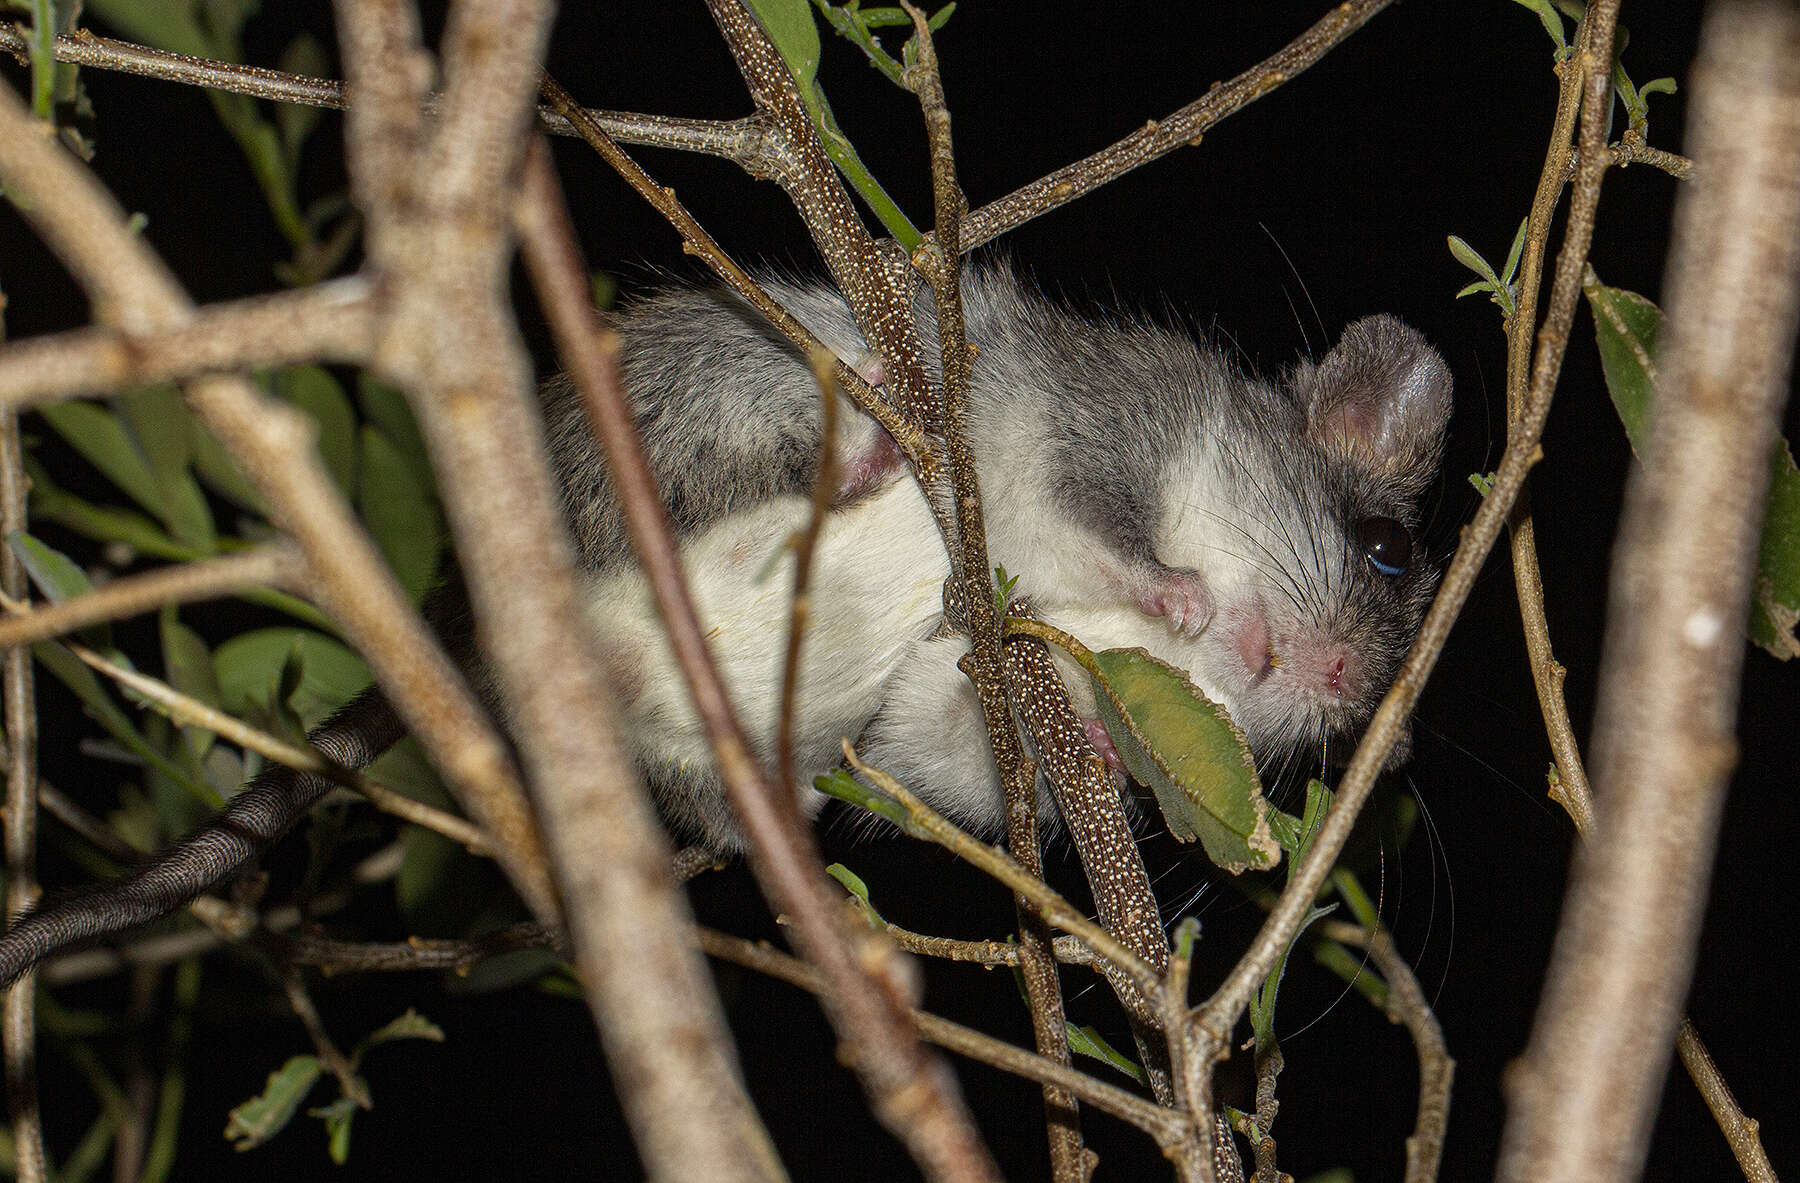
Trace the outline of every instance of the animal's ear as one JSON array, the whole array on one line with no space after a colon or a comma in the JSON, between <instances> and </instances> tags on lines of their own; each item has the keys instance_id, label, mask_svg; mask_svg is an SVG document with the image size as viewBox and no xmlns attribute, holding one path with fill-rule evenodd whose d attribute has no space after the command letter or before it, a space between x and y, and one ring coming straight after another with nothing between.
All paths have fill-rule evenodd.
<instances>
[{"instance_id":1,"label":"animal's ear","mask_svg":"<svg viewBox=\"0 0 1800 1183\"><path fill-rule=\"evenodd\" d=\"M1336 345L1318 363L1302 363L1289 377L1307 417L1309 433L1327 449L1405 486L1424 485L1435 470L1452 404L1452 379L1447 366L1418 330L1387 314L1358 319L1347 327Z\"/></svg>"}]
</instances>

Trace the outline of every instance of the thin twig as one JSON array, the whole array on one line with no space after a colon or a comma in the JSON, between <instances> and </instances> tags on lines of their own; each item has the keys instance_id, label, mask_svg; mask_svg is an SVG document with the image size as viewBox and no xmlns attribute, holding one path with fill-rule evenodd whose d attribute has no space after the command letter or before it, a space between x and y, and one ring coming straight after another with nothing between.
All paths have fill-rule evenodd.
<instances>
[{"instance_id":1,"label":"thin twig","mask_svg":"<svg viewBox=\"0 0 1800 1183\"><path fill-rule=\"evenodd\" d=\"M1186 1122L1180 1115L1070 1067L925 1012L913 1010L909 1017L924 1038L962 1055L1024 1078L1065 1088L1098 1109L1142 1129L1165 1147L1181 1140ZM702 948L710 955L771 976L814 993L823 992L817 974L809 966L766 945L701 927L697 930Z\"/></svg>"},{"instance_id":2,"label":"thin twig","mask_svg":"<svg viewBox=\"0 0 1800 1183\"><path fill-rule=\"evenodd\" d=\"M1125 975L1152 1004L1163 996L1162 974L1086 916L1048 885L1026 873L1010 855L967 834L930 807L884 771L865 765L846 741L844 751L850 767L903 807L909 822L909 831L936 843L1030 901L1033 907L1050 923L1087 943L1097 954Z\"/></svg>"},{"instance_id":3,"label":"thin twig","mask_svg":"<svg viewBox=\"0 0 1800 1183\"><path fill-rule=\"evenodd\" d=\"M838 466L836 446L837 420L837 397L833 380L833 357L823 349L808 356L821 399L821 438L807 523L793 538L794 570L790 595L788 627L780 685L776 743L778 784L789 785L801 783L793 754L802 654L811 611L810 585L814 557L836 489Z\"/></svg>"},{"instance_id":4,"label":"thin twig","mask_svg":"<svg viewBox=\"0 0 1800 1183\"><path fill-rule=\"evenodd\" d=\"M194 309L191 320L146 333L131 333L109 328L87 328L18 341L0 350L0 406L25 407L78 396L115 391L133 385L176 381L201 375L307 362L354 364L365 360L374 340L368 280L354 275L291 292L274 293Z\"/></svg>"},{"instance_id":5,"label":"thin twig","mask_svg":"<svg viewBox=\"0 0 1800 1183\"><path fill-rule=\"evenodd\" d=\"M361 794L379 809L440 834L478 856L492 856L494 844L476 825L391 789L364 773L343 767L315 748L293 745L179 691L164 682L119 665L83 645L68 642L67 648L84 663L159 705L177 724L205 729L238 746L286 766L322 778Z\"/></svg>"},{"instance_id":6,"label":"thin twig","mask_svg":"<svg viewBox=\"0 0 1800 1183\"><path fill-rule=\"evenodd\" d=\"M173 53L80 30L55 38L54 60L87 68L105 69L285 103L337 110L349 108L343 81L311 77L256 66ZM775 166L761 141L762 120L754 116L730 121L679 118L649 114L591 109L587 113L600 122L611 136L623 142L713 155L733 161L754 176L770 175ZM569 137L581 134L566 119L547 106L536 110L541 129L551 134ZM26 51L24 39L9 26L0 25L0 50L22 56ZM442 107L442 96L430 93L423 102L426 115L436 115Z\"/></svg>"},{"instance_id":7,"label":"thin twig","mask_svg":"<svg viewBox=\"0 0 1800 1183\"><path fill-rule=\"evenodd\" d=\"M39 890L34 873L37 838L37 721L31 653L26 646L16 643L6 649L3 661L6 782L4 811L7 925L37 901ZM25 974L0 996L0 1032L4 1038L4 1071L17 1176L21 1180L39 1183L48 1177L37 1086L36 1057L35 975ZM23 469L17 414L0 411L0 538L27 529L27 479ZM18 600L28 595L24 567L8 546L0 560L0 590Z\"/></svg>"},{"instance_id":8,"label":"thin twig","mask_svg":"<svg viewBox=\"0 0 1800 1183\"><path fill-rule=\"evenodd\" d=\"M967 252L1180 147L1197 145L1206 130L1304 71L1369 20L1392 0L1344 0L1287 46L1161 120L1150 119L1141 128L1112 145L1060 169L968 214L963 223L961 249Z\"/></svg>"},{"instance_id":9,"label":"thin twig","mask_svg":"<svg viewBox=\"0 0 1800 1183\"><path fill-rule=\"evenodd\" d=\"M546 152L534 151L527 160L526 195L519 212L524 250L562 354L600 438L636 553L710 744L729 799L750 842L751 867L771 905L791 918L798 945L832 987L824 995L826 1010L881 1119L935 1178L986 1179L995 1173L945 1065L922 1049L906 1024L907 988L891 945L866 938L854 947L791 784L772 785L755 761L706 644L617 373L615 335L596 326L585 298L586 285L568 216L554 183Z\"/></svg>"},{"instance_id":10,"label":"thin twig","mask_svg":"<svg viewBox=\"0 0 1800 1183\"><path fill-rule=\"evenodd\" d=\"M1800 308L1800 13L1784 3L1722 3L1710 9L1694 79L1689 141L1696 144L1696 182L1678 204L1669 268L1669 316L1661 346L1656 428L1629 483L1611 587L1594 748L1599 816L1595 839L1577 851L1570 895L1529 1049L1511 1080L1513 1108L1502 1150L1499 1178L1635 1179L1691 973L1726 785L1736 758L1734 728L1746 617L1768 482L1761 478L1779 430ZM1601 117L1583 107L1583 171L1598 170ZM1586 21L1610 15L1608 5L1595 5Z\"/></svg>"},{"instance_id":11,"label":"thin twig","mask_svg":"<svg viewBox=\"0 0 1800 1183\"><path fill-rule=\"evenodd\" d=\"M284 966L278 973L291 1008L305 1029L319 1059L337 1081L343 1095L365 1110L373 1108L367 1085L357 1077L355 1066L330 1037L297 968Z\"/></svg>"},{"instance_id":12,"label":"thin twig","mask_svg":"<svg viewBox=\"0 0 1800 1183\"><path fill-rule=\"evenodd\" d=\"M966 205L956 173L949 111L930 28L922 11L901 0L914 28L914 59L902 80L917 95L926 127L932 177L935 243L918 247L913 262L930 282L936 306L943 400L942 423L955 512L950 580L973 646L959 664L975 689L1006 804L1008 848L1027 876L1043 879L1036 824L1037 762L1024 757L1002 670L1001 641L975 460L965 435L971 355L966 336L961 295L960 221ZM1021 947L1020 970L1039 1054L1065 1064L1072 1060L1048 923L1034 911L1027 896L1014 893ZM1085 1183L1097 1160L1083 1145L1075 1098L1065 1089L1047 1084L1042 1091L1053 1178L1059 1183Z\"/></svg>"},{"instance_id":13,"label":"thin twig","mask_svg":"<svg viewBox=\"0 0 1800 1183\"><path fill-rule=\"evenodd\" d=\"M557 82L546 75L542 89L552 108L564 116L594 151L682 235L684 249L700 258L739 295L759 311L808 357L827 351L819 340L760 286L749 273L732 259L677 198L673 190L657 184L573 99ZM919 425L891 404L851 367L838 360L832 372L837 385L889 432L914 469L933 464Z\"/></svg>"},{"instance_id":14,"label":"thin twig","mask_svg":"<svg viewBox=\"0 0 1800 1183\"><path fill-rule=\"evenodd\" d=\"M1419 1064L1420 1092L1414 1130L1407 1140L1406 1183L1431 1183L1436 1179L1447 1127L1455 1062L1449 1055L1443 1031L1410 966L1385 929L1373 933L1357 925L1325 919L1311 931L1322 938L1366 949L1386 984L1385 1007L1389 1020L1405 1026L1414 1044Z\"/></svg>"},{"instance_id":15,"label":"thin twig","mask_svg":"<svg viewBox=\"0 0 1800 1183\"><path fill-rule=\"evenodd\" d=\"M1684 1017L1677 1032L1676 1049L1679 1056L1721 1129L1748 1183L1777 1183L1777 1178L1761 1142L1759 1123L1744 1113L1691 1022Z\"/></svg>"},{"instance_id":16,"label":"thin twig","mask_svg":"<svg viewBox=\"0 0 1800 1183\"><path fill-rule=\"evenodd\" d=\"M233 555L166 567L119 578L92 591L61 602L40 604L0 619L0 647L21 645L70 632L101 622L120 619L156 610L162 606L223 597L253 586L274 586L298 590L305 567L297 551L285 543L270 543Z\"/></svg>"}]
</instances>

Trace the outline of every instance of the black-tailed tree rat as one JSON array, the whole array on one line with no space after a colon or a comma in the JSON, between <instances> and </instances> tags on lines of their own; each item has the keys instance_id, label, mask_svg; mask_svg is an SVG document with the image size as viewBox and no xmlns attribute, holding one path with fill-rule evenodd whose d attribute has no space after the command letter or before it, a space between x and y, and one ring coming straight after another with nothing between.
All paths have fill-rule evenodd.
<instances>
[{"instance_id":1,"label":"black-tailed tree rat","mask_svg":"<svg viewBox=\"0 0 1800 1183\"><path fill-rule=\"evenodd\" d=\"M1418 497L1433 478L1451 405L1449 370L1418 332L1385 315L1355 321L1326 356L1262 381L1195 337L1125 315L1078 316L1053 305L1004 267L973 267L962 287L973 359L966 429L977 459L992 557L1039 613L1095 648L1139 645L1180 668L1232 714L1265 764L1360 729L1388 684L1437 578L1417 547ZM791 575L782 547L804 521L821 432L818 387L804 358L744 303L713 288L655 294L619 314L627 387L717 656L752 738L770 755ZM814 563L812 618L802 671L796 765L805 781L837 764L842 735L945 814L985 833L1001 829L1001 801L978 708L956 663L967 643L942 626L945 553L919 490L900 474L895 447L867 417L848 415L838 444L846 476ZM722 850L743 844L629 550L597 450L573 393L555 380L546 385L546 424L573 535L589 575L593 623L645 773L673 826ZM237 795L219 818L124 880L65 898L19 920L0 940L0 984L58 946L157 918L238 871L330 789L325 781L274 769ZM815 334L874 382L882 376L839 297L824 285L775 282L769 288ZM367 693L314 733L314 741L343 765L361 767L399 736L399 724L377 691ZM921 296L919 322L935 347L931 304ZM1092 711L1085 684L1075 681L1077 703Z\"/></svg>"},{"instance_id":2,"label":"black-tailed tree rat","mask_svg":"<svg viewBox=\"0 0 1800 1183\"><path fill-rule=\"evenodd\" d=\"M1436 577L1415 543L1418 496L1433 478L1451 405L1449 370L1417 331L1385 315L1354 322L1327 356L1264 382L1191 335L1125 316L1079 317L1054 305L1002 266L970 268L962 289L973 357L966 428L977 461L992 557L1038 612L1095 648L1140 646L1179 667L1234 716L1262 761L1279 759L1364 724L1413 636ZM624 367L649 455L684 543L687 574L735 702L767 758L774 731L791 564L770 562L804 520L820 433L819 394L807 363L748 306L714 289L664 291L623 314ZM839 445L850 488L827 522L813 572L811 621L800 684L795 766L808 778L836 764L842 735L946 815L990 835L1002 829L1001 801L974 692L955 664L967 644L941 627L946 558L918 488L897 476L891 445L868 418L852 414ZM735 849L741 841L641 580L631 568L619 517L577 401L551 388L550 436L578 543L591 570L595 622L642 763L670 817L713 844ZM825 286L773 282L770 291L836 353L879 378L844 303ZM918 319L932 338L932 309L921 297ZM1077 703L1092 708L1083 678L1074 680Z\"/></svg>"}]
</instances>

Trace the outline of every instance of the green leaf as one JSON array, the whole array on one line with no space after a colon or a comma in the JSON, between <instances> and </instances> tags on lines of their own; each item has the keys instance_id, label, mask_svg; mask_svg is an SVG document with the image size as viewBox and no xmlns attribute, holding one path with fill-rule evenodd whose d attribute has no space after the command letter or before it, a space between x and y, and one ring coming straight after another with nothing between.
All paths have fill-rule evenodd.
<instances>
[{"instance_id":1,"label":"green leaf","mask_svg":"<svg viewBox=\"0 0 1800 1183\"><path fill-rule=\"evenodd\" d=\"M1800 474L1786 440L1780 440L1771 457L1770 485L1747 632L1750 640L1781 661L1800 655L1800 641L1796 641L1796 625L1800 623ZM1658 377L1655 350L1662 317L1657 305L1636 293L1601 285L1590 269L1583 286L1594 319L1604 378L1634 453L1641 453L1651 430Z\"/></svg>"},{"instance_id":2,"label":"green leaf","mask_svg":"<svg viewBox=\"0 0 1800 1183\"><path fill-rule=\"evenodd\" d=\"M434 477L425 443L403 394L396 389L383 383L366 372L358 375L357 400L365 419L374 424L406 459L413 470L416 482L422 489L434 489Z\"/></svg>"},{"instance_id":3,"label":"green leaf","mask_svg":"<svg viewBox=\"0 0 1800 1183\"><path fill-rule=\"evenodd\" d=\"M834 798L859 806L883 818L909 833L914 832L910 818L904 806L889 796L856 780L848 771L840 768L815 778L813 786L816 790Z\"/></svg>"},{"instance_id":4,"label":"green leaf","mask_svg":"<svg viewBox=\"0 0 1800 1183\"><path fill-rule=\"evenodd\" d=\"M749 0L749 6L789 68L804 95L813 90L821 49L820 41L809 0Z\"/></svg>"},{"instance_id":5,"label":"green leaf","mask_svg":"<svg viewBox=\"0 0 1800 1183\"><path fill-rule=\"evenodd\" d=\"M291 1058L269 1077L262 1093L232 1109L224 1133L238 1151L246 1151L264 1143L287 1125L308 1093L324 1072L316 1055L298 1055Z\"/></svg>"},{"instance_id":6,"label":"green leaf","mask_svg":"<svg viewBox=\"0 0 1800 1183\"><path fill-rule=\"evenodd\" d=\"M356 419L350 401L341 384L325 370L316 366L293 366L277 371L274 376L274 388L278 395L308 413L316 422L319 430L318 447L322 459L335 484L348 498L355 489L357 464L356 447Z\"/></svg>"},{"instance_id":7,"label":"green leaf","mask_svg":"<svg viewBox=\"0 0 1800 1183\"><path fill-rule=\"evenodd\" d=\"M1636 293L1602 286L1590 271L1583 288L1592 314L1606 385L1634 453L1641 453L1650 429L1657 377L1655 350L1662 317L1656 304Z\"/></svg>"},{"instance_id":8,"label":"green leaf","mask_svg":"<svg viewBox=\"0 0 1800 1183\"><path fill-rule=\"evenodd\" d=\"M1503 276L1504 282L1510 286L1513 281L1526 239L1529 217L1522 219L1509 250Z\"/></svg>"},{"instance_id":9,"label":"green leaf","mask_svg":"<svg viewBox=\"0 0 1800 1183\"><path fill-rule=\"evenodd\" d=\"M304 673L291 700L303 723L310 728L370 683L369 669L355 653L335 639L305 628L278 627L251 631L219 644L213 655L223 708L234 713L252 713L251 709L268 707L288 658L298 644Z\"/></svg>"},{"instance_id":10,"label":"green leaf","mask_svg":"<svg viewBox=\"0 0 1800 1183\"><path fill-rule=\"evenodd\" d=\"M1781 660L1800 655L1800 644L1796 644L1796 625L1800 623L1800 475L1787 441L1779 441L1759 555L1759 568L1752 601L1749 634L1754 642Z\"/></svg>"},{"instance_id":11,"label":"green leaf","mask_svg":"<svg viewBox=\"0 0 1800 1183\"><path fill-rule=\"evenodd\" d=\"M1455 235L1448 235L1447 240L1448 248L1454 257L1466 267L1497 288L1504 287L1489 263L1464 240Z\"/></svg>"},{"instance_id":12,"label":"green leaf","mask_svg":"<svg viewBox=\"0 0 1800 1183\"><path fill-rule=\"evenodd\" d=\"M442 1029L409 1007L404 1013L367 1036L359 1043L359 1053L384 1043L404 1039L411 1039L442 1042L446 1039Z\"/></svg>"},{"instance_id":13,"label":"green leaf","mask_svg":"<svg viewBox=\"0 0 1800 1183\"><path fill-rule=\"evenodd\" d=\"M1514 0L1516 2L1537 14L1543 27L1556 44L1560 53L1568 49L1564 27L1561 19L1548 0Z\"/></svg>"},{"instance_id":14,"label":"green leaf","mask_svg":"<svg viewBox=\"0 0 1800 1183\"><path fill-rule=\"evenodd\" d=\"M1101 1061L1145 1086L1149 1084L1147 1074L1137 1062L1116 1049L1091 1025L1076 1026L1065 1021L1066 1038L1071 1052Z\"/></svg>"},{"instance_id":15,"label":"green leaf","mask_svg":"<svg viewBox=\"0 0 1800 1183\"><path fill-rule=\"evenodd\" d=\"M361 462L356 499L360 514L404 589L417 603L436 578L444 537L444 524L428 486L421 486L412 465L386 435L371 425L361 430Z\"/></svg>"},{"instance_id":16,"label":"green leaf","mask_svg":"<svg viewBox=\"0 0 1800 1183\"><path fill-rule=\"evenodd\" d=\"M1268 827L1267 809L1247 740L1222 707L1206 698L1182 672L1141 649L1107 650L1093 655L1098 669L1090 669L1102 722L1132 777L1152 789L1172 834L1183 842L1198 837L1212 862L1233 873L1275 866L1281 852Z\"/></svg>"},{"instance_id":17,"label":"green leaf","mask_svg":"<svg viewBox=\"0 0 1800 1183\"><path fill-rule=\"evenodd\" d=\"M216 708L220 707L221 695L212 657L205 643L197 633L180 623L172 606L162 613L160 623L161 640L167 679L174 688L193 698ZM215 737L214 732L185 725L182 730L196 759L206 757Z\"/></svg>"},{"instance_id":18,"label":"green leaf","mask_svg":"<svg viewBox=\"0 0 1800 1183\"><path fill-rule=\"evenodd\" d=\"M885 921L870 901L868 889L864 881L851 870L839 863L833 863L826 868L827 874L840 884L856 899L859 909L870 922L872 926L881 927L885 925Z\"/></svg>"},{"instance_id":19,"label":"green leaf","mask_svg":"<svg viewBox=\"0 0 1800 1183\"><path fill-rule=\"evenodd\" d=\"M117 415L93 403L72 401L41 406L37 409L47 423L86 460L141 506L166 523L168 514L163 502L163 492L151 467Z\"/></svg>"},{"instance_id":20,"label":"green leaf","mask_svg":"<svg viewBox=\"0 0 1800 1183\"><path fill-rule=\"evenodd\" d=\"M142 553L173 558L190 556L191 550L174 542L153 522L135 511L94 506L61 488L31 454L27 453L24 458L26 472L30 482L30 515L33 520L53 522L97 541L122 543Z\"/></svg>"},{"instance_id":21,"label":"green leaf","mask_svg":"<svg viewBox=\"0 0 1800 1183\"><path fill-rule=\"evenodd\" d=\"M351 1097L341 1097L328 1105L308 1110L308 1115L321 1119L326 1130L328 1141L328 1154L335 1165L341 1166L348 1162L352 1124L359 1107Z\"/></svg>"},{"instance_id":22,"label":"green leaf","mask_svg":"<svg viewBox=\"0 0 1800 1183\"><path fill-rule=\"evenodd\" d=\"M176 539L206 554L218 550L217 532L206 500L190 469L193 449L191 441L199 429L177 390L169 385L135 389L117 399L120 418L148 465L159 490L162 520Z\"/></svg>"},{"instance_id":23,"label":"green leaf","mask_svg":"<svg viewBox=\"0 0 1800 1183\"><path fill-rule=\"evenodd\" d=\"M92 586L86 575L72 559L23 531L14 531L8 537L9 544L39 592L54 603L92 591Z\"/></svg>"}]
</instances>

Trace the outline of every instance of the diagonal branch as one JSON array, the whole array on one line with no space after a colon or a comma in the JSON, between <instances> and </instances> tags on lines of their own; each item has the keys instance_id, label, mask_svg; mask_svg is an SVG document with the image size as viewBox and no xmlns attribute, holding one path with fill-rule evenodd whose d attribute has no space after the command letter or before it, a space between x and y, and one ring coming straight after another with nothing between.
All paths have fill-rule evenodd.
<instances>
[{"instance_id":1,"label":"diagonal branch","mask_svg":"<svg viewBox=\"0 0 1800 1183\"><path fill-rule=\"evenodd\" d=\"M1070 202L1182 146L1196 146L1206 130L1302 73L1386 6L1392 0L1345 0L1281 50L1160 120L1150 119L1143 127L1110 146L1035 181L970 213L963 221L961 251L968 252L1057 207Z\"/></svg>"},{"instance_id":2,"label":"diagonal branch","mask_svg":"<svg viewBox=\"0 0 1800 1183\"><path fill-rule=\"evenodd\" d=\"M354 195L367 218L369 254L387 296L374 361L407 393L444 483L444 503L459 546L479 640L520 739L584 987L644 1163L655 1178L699 1182L779 1179L783 1169L745 1094L716 997L691 938L692 921L670 873L670 854L647 797L630 765L584 618L573 559L545 457L529 364L506 303L512 205L549 23L549 3L518 0L454 5L444 42L442 117L428 127L420 111L430 67L411 5L401 0L346 0L337 7L348 80L358 96L344 128Z\"/></svg>"},{"instance_id":3,"label":"diagonal branch","mask_svg":"<svg viewBox=\"0 0 1800 1183\"><path fill-rule=\"evenodd\" d=\"M1530 389L1488 495L1469 524L1418 635L1339 784L1334 801L1306 857L1298 865L1255 941L1211 999L1196 1011L1187 1035L1193 1042L1187 1060L1190 1072L1210 1075L1211 1065L1224 1055L1233 1026L1256 989L1289 944L1337 858L1387 756L1435 663L1451 628L1535 461L1579 294L1580 279L1592 233L1605 153L1585 153L1580 165ZM1617 1L1599 0L1588 10L1579 57L1585 80L1582 110L1584 141L1602 142L1610 91L1611 46L1616 25Z\"/></svg>"},{"instance_id":4,"label":"diagonal branch","mask_svg":"<svg viewBox=\"0 0 1800 1183\"><path fill-rule=\"evenodd\" d=\"M519 212L526 253L565 361L585 399L627 517L629 533L710 744L730 801L751 843L751 866L772 906L792 920L796 942L829 987L822 996L847 1061L856 1068L879 1119L903 1141L934 1179L988 1179L995 1174L944 1064L925 1054L906 1022L907 998L892 945L867 938L853 944L791 784L772 784L757 764L712 660L681 572L680 562L613 363L617 340L597 332L586 301L583 271L545 153L534 153L527 167L527 196Z\"/></svg>"}]
</instances>

